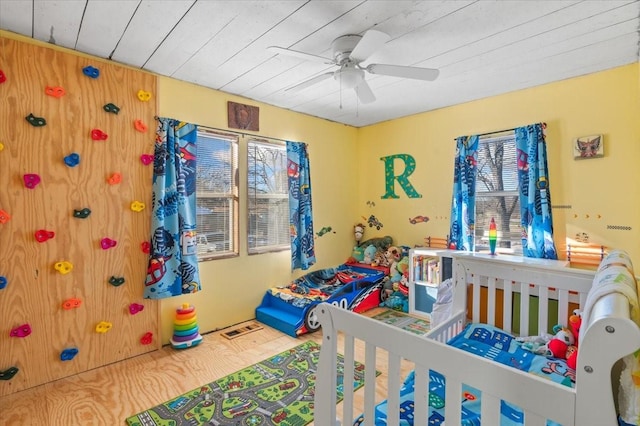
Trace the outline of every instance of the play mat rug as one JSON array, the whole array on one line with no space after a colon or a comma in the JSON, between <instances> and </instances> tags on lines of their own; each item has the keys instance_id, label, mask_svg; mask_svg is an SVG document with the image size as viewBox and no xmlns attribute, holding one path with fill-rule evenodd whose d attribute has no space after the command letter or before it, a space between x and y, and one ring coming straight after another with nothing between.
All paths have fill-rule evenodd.
<instances>
[{"instance_id":1,"label":"play mat rug","mask_svg":"<svg viewBox=\"0 0 640 426\"><path fill-rule=\"evenodd\" d=\"M430 331L430 322L427 320L414 317L399 311L389 309L373 316L372 318L405 330L418 335L424 335Z\"/></svg>"},{"instance_id":2,"label":"play mat rug","mask_svg":"<svg viewBox=\"0 0 640 426\"><path fill-rule=\"evenodd\" d=\"M168 426L187 425L194 426L203 424L224 426L237 425L259 425L304 426L313 421L313 411L315 376L320 350L320 344L309 341L239 371L200 387L126 419L128 426L144 426L149 425ZM354 391L364 385L364 370L361 363L356 363L354 385ZM342 401L342 374L338 372L338 401ZM338 364L342 365L343 357L338 354Z\"/></svg>"}]
</instances>

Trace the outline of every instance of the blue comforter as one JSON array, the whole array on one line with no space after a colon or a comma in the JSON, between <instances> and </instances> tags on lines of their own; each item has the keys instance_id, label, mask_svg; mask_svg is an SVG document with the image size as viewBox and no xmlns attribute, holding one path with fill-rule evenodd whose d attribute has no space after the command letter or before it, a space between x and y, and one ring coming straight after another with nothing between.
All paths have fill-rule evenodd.
<instances>
[{"instance_id":1,"label":"blue comforter","mask_svg":"<svg viewBox=\"0 0 640 426\"><path fill-rule=\"evenodd\" d=\"M575 371L569 368L564 360L547 358L522 349L513 336L496 327L471 323L466 326L463 332L451 339L448 344L494 361L553 381L573 388L575 380ZM436 371L430 371L429 392L429 426L436 426L444 423L445 391L446 379ZM462 426L481 426L480 415L481 392L464 384L461 398ZM400 391L401 426L413 425L413 403L414 375L412 371L406 378ZM517 407L502 400L501 405L501 426L514 426L523 424L523 412ZM384 401L376 406L375 414L376 418L375 425L386 425L387 402ZM559 426L555 422L548 420L547 426ZM354 424L359 425L363 420L362 415Z\"/></svg>"}]
</instances>

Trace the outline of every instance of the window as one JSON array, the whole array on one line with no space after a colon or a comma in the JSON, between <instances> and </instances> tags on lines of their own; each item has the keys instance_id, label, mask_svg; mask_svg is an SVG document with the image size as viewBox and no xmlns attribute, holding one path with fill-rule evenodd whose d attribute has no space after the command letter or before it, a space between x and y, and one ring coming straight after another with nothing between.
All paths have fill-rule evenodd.
<instances>
[{"instance_id":1,"label":"window","mask_svg":"<svg viewBox=\"0 0 640 426\"><path fill-rule=\"evenodd\" d=\"M475 251L489 251L488 232L491 218L495 218L497 226L498 236L496 251L505 253L522 254L520 203L518 189L518 160L515 139L515 134L506 136L482 138L479 140L477 166L475 214Z\"/></svg>"},{"instance_id":2,"label":"window","mask_svg":"<svg viewBox=\"0 0 640 426\"><path fill-rule=\"evenodd\" d=\"M286 145L251 138L248 142L248 181L247 185L248 199L248 221L247 240L248 254L254 254L269 251L290 250L288 186Z\"/></svg>"},{"instance_id":3,"label":"window","mask_svg":"<svg viewBox=\"0 0 640 426\"><path fill-rule=\"evenodd\" d=\"M196 179L197 227L197 243L199 260L204 260L238 254L237 234L238 224L238 191L237 174L238 138L235 136L199 130L197 144L197 175Z\"/></svg>"}]
</instances>

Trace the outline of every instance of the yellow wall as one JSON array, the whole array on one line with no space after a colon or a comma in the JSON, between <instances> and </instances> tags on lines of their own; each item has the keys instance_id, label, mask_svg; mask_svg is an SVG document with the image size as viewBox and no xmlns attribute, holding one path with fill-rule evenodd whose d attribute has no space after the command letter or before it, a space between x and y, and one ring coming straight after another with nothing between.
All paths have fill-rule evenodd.
<instances>
[{"instance_id":1,"label":"yellow wall","mask_svg":"<svg viewBox=\"0 0 640 426\"><path fill-rule=\"evenodd\" d=\"M313 268L333 267L345 261L353 244L353 211L357 210L355 192L358 163L356 155L356 142L358 129L278 108L173 79L159 77L159 115L217 128L227 128L227 100L259 106L259 135L308 143L311 162L314 218L315 231L329 225L333 231L316 239L316 255L318 262ZM162 300L163 341L171 337L175 309L186 301L196 306L201 331L210 331L251 319L267 288L285 284L303 273L298 270L292 277L289 251L248 256L246 250L247 210L245 200L247 183L246 178L246 143L241 143L239 148L240 186L240 257L203 262L199 264L203 291L195 294Z\"/></svg>"},{"instance_id":2,"label":"yellow wall","mask_svg":"<svg viewBox=\"0 0 640 426\"><path fill-rule=\"evenodd\" d=\"M359 129L296 113L169 78L159 77L158 114L206 126L226 128L228 100L259 106L260 110L260 135L309 143L311 161L315 228L331 226L333 231L316 240L317 268L336 266L347 258L353 245L353 225L374 213L385 226L379 231L367 227L364 239L391 234L397 243L410 246L423 245L426 235L443 237L448 234L454 147L453 139L459 135L483 133L543 121L547 123L552 205L572 205L571 209L553 209L556 243L561 247L565 237L586 231L593 242L626 249L640 266L639 234L640 219L638 215L640 170L635 163L640 156L640 103L638 63L611 70L391 121ZM162 339L165 344L171 336L175 309L185 302L194 303L202 332L219 329L254 317L254 310L268 287L285 284L303 272L290 272L289 251L250 256L246 255L246 177L240 173L240 257L202 262L200 268L203 290L196 294L162 300ZM379 158L396 154L411 154L417 161L416 171L409 179L423 198L410 199L396 186L399 199L380 199L385 192L384 164ZM604 133L605 158L577 161L572 159L572 142L575 137ZM426 223L411 225L407 219L424 214L432 219ZM239 155L241 170L246 170L246 145L241 144ZM607 225L631 226L631 231L607 230ZM1 31L5 36L38 43L29 39Z\"/></svg>"},{"instance_id":3,"label":"yellow wall","mask_svg":"<svg viewBox=\"0 0 640 426\"><path fill-rule=\"evenodd\" d=\"M640 216L637 212L640 206L640 169L637 164L640 154L640 110L639 65L633 64L606 71L399 119L358 129L358 151L362 172L359 176L357 209L354 220L374 213L385 226L378 234L392 235L399 243L411 246L424 243L423 238L428 235L443 237L448 234L453 172L454 138L462 135L489 132L540 122L547 122L547 145L552 205L571 205L570 209L554 208L552 212L557 248L563 248L566 236L573 237L579 232L586 232L592 242L627 250L636 264L640 266ZM380 199L385 192L384 167L380 157L402 153L411 154L418 164L410 180L422 198L410 200L396 184L397 199ZM572 143L574 138L594 134L604 134L604 158L585 160L573 160ZM427 223L410 225L407 218L424 214L432 219ZM630 226L632 230L607 230L607 225ZM369 207L367 201L375 201L375 207Z\"/></svg>"}]
</instances>

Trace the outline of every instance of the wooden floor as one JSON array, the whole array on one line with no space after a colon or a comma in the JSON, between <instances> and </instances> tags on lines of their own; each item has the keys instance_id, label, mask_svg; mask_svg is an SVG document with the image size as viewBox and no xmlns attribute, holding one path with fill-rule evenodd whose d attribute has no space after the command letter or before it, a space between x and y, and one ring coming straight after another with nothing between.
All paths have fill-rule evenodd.
<instances>
[{"instance_id":1,"label":"wooden floor","mask_svg":"<svg viewBox=\"0 0 640 426\"><path fill-rule=\"evenodd\" d=\"M260 329L230 340L221 335L222 330L204 335L202 343L195 347L178 351L167 345L160 350L43 385L0 398L0 426L110 426L125 425L125 418L164 402L179 395L309 340L321 343L322 331L295 339L265 325ZM380 309L375 309L366 313L373 316ZM384 363L379 363L378 369L384 368Z\"/></svg>"}]
</instances>

